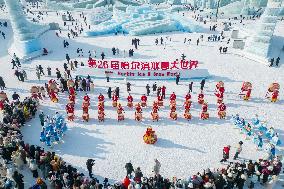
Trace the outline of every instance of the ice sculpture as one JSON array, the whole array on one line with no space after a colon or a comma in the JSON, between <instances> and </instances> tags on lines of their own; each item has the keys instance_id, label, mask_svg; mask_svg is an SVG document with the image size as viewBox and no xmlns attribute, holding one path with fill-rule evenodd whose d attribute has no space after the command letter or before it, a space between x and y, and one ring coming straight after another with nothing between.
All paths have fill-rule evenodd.
<instances>
[{"instance_id":1,"label":"ice sculpture","mask_svg":"<svg viewBox=\"0 0 284 189\"><path fill-rule=\"evenodd\" d=\"M269 53L271 46L271 39L273 35L276 26L277 20L277 16L279 15L281 8L282 1L276 0L270 0L265 10L260 19L258 24L255 26L256 32L247 40L246 45L244 50L250 53L258 56L263 58L267 58L269 57Z\"/></svg>"},{"instance_id":2,"label":"ice sculpture","mask_svg":"<svg viewBox=\"0 0 284 189\"><path fill-rule=\"evenodd\" d=\"M222 4L220 5L219 12L219 16L226 17L228 18L229 17L240 15L258 15L262 13L263 12L263 8L266 7L267 4L267 0L239 0L235 1L231 1L229 4L227 1L226 5ZM215 3L215 7L216 9L216 5Z\"/></svg>"},{"instance_id":3,"label":"ice sculpture","mask_svg":"<svg viewBox=\"0 0 284 189\"><path fill-rule=\"evenodd\" d=\"M98 24L100 23L108 20L111 19L112 15L112 12L110 11L105 7L101 7L97 8L94 8L91 13L87 15L88 24L89 22L91 25Z\"/></svg>"},{"instance_id":4,"label":"ice sculpture","mask_svg":"<svg viewBox=\"0 0 284 189\"><path fill-rule=\"evenodd\" d=\"M125 11L120 10L115 7L113 9L113 16L111 19L96 25L92 30L85 32L85 36L94 36L113 33L117 32L122 31L131 35L144 35L156 33L176 31L197 32L203 31L203 27L202 27L196 22L173 12L171 8L169 9L163 9L155 10L150 6L144 5L142 6L128 6Z\"/></svg>"},{"instance_id":5,"label":"ice sculpture","mask_svg":"<svg viewBox=\"0 0 284 189\"><path fill-rule=\"evenodd\" d=\"M136 1L130 0L85 0L80 2L74 3L71 6L74 8L87 8L89 9L99 7L110 5L114 5L117 2L119 2L123 4L128 5L137 6L141 4Z\"/></svg>"},{"instance_id":6,"label":"ice sculpture","mask_svg":"<svg viewBox=\"0 0 284 189\"><path fill-rule=\"evenodd\" d=\"M48 9L56 11L56 10L59 11L61 10L70 11L74 9L70 6L70 4L58 2L57 1L45 0L45 5L46 9Z\"/></svg>"},{"instance_id":7,"label":"ice sculpture","mask_svg":"<svg viewBox=\"0 0 284 189\"><path fill-rule=\"evenodd\" d=\"M23 58L33 52L42 50L42 49L39 38L40 35L50 29L48 25L42 25L33 23L27 20L25 15L24 14L22 9L22 5L20 4L19 0L4 0L6 4L7 8L9 12L12 28L14 33L14 37L13 39L14 41L9 51L10 54L16 53L16 54L19 58Z\"/></svg>"}]
</instances>

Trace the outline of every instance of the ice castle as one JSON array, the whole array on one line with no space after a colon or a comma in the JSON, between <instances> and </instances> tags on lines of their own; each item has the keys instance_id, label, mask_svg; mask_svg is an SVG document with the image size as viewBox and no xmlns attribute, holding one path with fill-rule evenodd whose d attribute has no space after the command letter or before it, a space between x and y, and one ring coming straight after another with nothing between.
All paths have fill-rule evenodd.
<instances>
[{"instance_id":1,"label":"ice castle","mask_svg":"<svg viewBox=\"0 0 284 189\"><path fill-rule=\"evenodd\" d=\"M123 32L132 35L144 35L157 33L177 31L194 32L199 32L203 31L203 27L193 20L189 19L178 14L170 8L166 9L162 9L154 10L151 6L147 5L140 6L128 6L125 11L119 9L114 6L113 9L113 16L107 20L96 25L95 25L94 29L85 32L85 36L94 36L107 34L119 32ZM100 15L95 15L98 17Z\"/></svg>"},{"instance_id":2,"label":"ice castle","mask_svg":"<svg viewBox=\"0 0 284 189\"><path fill-rule=\"evenodd\" d=\"M258 23L255 27L255 34L248 38L248 39L244 50L248 52L249 53L259 56L259 57L268 58L269 56L271 45L271 41L277 22L277 18L280 12L281 8L282 0L270 0L267 6Z\"/></svg>"},{"instance_id":3,"label":"ice castle","mask_svg":"<svg viewBox=\"0 0 284 189\"><path fill-rule=\"evenodd\" d=\"M23 11L22 6L22 4L18 1L20 0L4 0L6 4L9 13L14 36L12 45L9 50L10 55L15 53L19 58L23 58L27 56L32 53L39 51L42 51L41 42L40 44L39 36L43 33L49 30L49 25L44 25L33 23L27 20L26 16Z\"/></svg>"}]
</instances>

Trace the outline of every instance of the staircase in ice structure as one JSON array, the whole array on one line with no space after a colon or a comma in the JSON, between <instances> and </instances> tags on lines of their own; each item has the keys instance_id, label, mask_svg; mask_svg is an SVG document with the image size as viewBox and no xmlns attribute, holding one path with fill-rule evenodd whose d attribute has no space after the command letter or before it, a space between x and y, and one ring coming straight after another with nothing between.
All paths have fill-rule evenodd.
<instances>
[{"instance_id":1,"label":"staircase in ice structure","mask_svg":"<svg viewBox=\"0 0 284 189\"><path fill-rule=\"evenodd\" d=\"M12 27L14 35L13 40L12 46L10 47L9 52L12 56L14 53L21 59L27 58L26 57L42 51L41 42L40 44L39 36L48 30L49 30L49 25L44 25L33 23L27 20L26 16L23 11L22 6L22 4L18 1L20 0L4 0L6 5L9 12Z\"/></svg>"},{"instance_id":2,"label":"staircase in ice structure","mask_svg":"<svg viewBox=\"0 0 284 189\"><path fill-rule=\"evenodd\" d=\"M268 60L271 47L271 41L277 22L277 16L279 15L281 8L282 0L269 0L267 6L258 23L255 28L255 34L248 38L244 51L248 52L247 56L255 56L251 58L254 58L259 60L257 61L263 62L267 62L262 60Z\"/></svg>"}]
</instances>

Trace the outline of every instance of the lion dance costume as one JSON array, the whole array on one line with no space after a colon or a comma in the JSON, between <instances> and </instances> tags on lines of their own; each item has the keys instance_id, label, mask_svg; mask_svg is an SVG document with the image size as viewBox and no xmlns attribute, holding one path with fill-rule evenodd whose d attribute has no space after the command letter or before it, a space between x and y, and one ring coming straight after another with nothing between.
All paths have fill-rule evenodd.
<instances>
[{"instance_id":1,"label":"lion dance costume","mask_svg":"<svg viewBox=\"0 0 284 189\"><path fill-rule=\"evenodd\" d=\"M157 141L157 134L156 136L155 131L153 131L151 127L148 127L145 134L144 133L143 139L146 144L155 144Z\"/></svg>"},{"instance_id":2,"label":"lion dance costume","mask_svg":"<svg viewBox=\"0 0 284 189\"><path fill-rule=\"evenodd\" d=\"M270 84L270 85L267 92L266 97L270 99L273 103L277 101L278 99L280 87L281 86L277 83L274 83Z\"/></svg>"}]
</instances>

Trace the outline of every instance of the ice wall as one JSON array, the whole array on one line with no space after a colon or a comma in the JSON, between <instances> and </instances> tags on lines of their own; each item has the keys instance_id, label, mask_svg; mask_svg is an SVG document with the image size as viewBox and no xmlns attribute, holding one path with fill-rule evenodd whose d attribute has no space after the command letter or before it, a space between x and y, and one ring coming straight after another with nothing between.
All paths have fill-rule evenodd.
<instances>
[{"instance_id":1,"label":"ice wall","mask_svg":"<svg viewBox=\"0 0 284 189\"><path fill-rule=\"evenodd\" d=\"M132 0L87 0L76 3L72 3L72 7L75 8L94 8L109 5L113 5L117 2L121 2L122 4L136 6L137 6L141 4L136 1Z\"/></svg>"},{"instance_id":2,"label":"ice wall","mask_svg":"<svg viewBox=\"0 0 284 189\"><path fill-rule=\"evenodd\" d=\"M96 25L92 30L85 32L85 36L94 36L113 33L120 31L122 31L131 35L145 35L157 33L177 31L196 32L204 31L203 29L199 24L192 20L183 17L173 12L171 8L167 9L161 9L157 10L147 5L141 6L128 6L125 11L119 10L114 7L113 13L113 17L111 19Z\"/></svg>"},{"instance_id":3,"label":"ice wall","mask_svg":"<svg viewBox=\"0 0 284 189\"><path fill-rule=\"evenodd\" d=\"M50 0L45 0L45 4L46 8L54 11L58 11L62 10L69 11L73 10L73 8L70 4L64 3L59 2Z\"/></svg>"},{"instance_id":4,"label":"ice wall","mask_svg":"<svg viewBox=\"0 0 284 189\"><path fill-rule=\"evenodd\" d=\"M265 10L260 19L258 24L255 27L255 32L253 36L252 36L247 40L246 45L244 50L252 54L259 56L259 57L268 58L271 46L271 39L273 35L276 26L277 20L277 18L280 12L281 8L282 1L272 0L270 0Z\"/></svg>"},{"instance_id":5,"label":"ice wall","mask_svg":"<svg viewBox=\"0 0 284 189\"><path fill-rule=\"evenodd\" d=\"M11 55L11 53L16 53L16 55L20 58L22 58L33 52L38 51L42 49L39 39L38 39L41 34L50 29L48 25L44 25L36 24L31 22L26 19L26 15L23 12L21 3L17 0L4 0L6 4L7 8L9 12L11 23L14 34L13 38L14 42L9 50Z\"/></svg>"},{"instance_id":6,"label":"ice wall","mask_svg":"<svg viewBox=\"0 0 284 189\"><path fill-rule=\"evenodd\" d=\"M112 16L112 12L110 11L105 7L101 7L97 8L94 8L91 13L87 15L88 24L89 22L92 25L98 24L105 21L109 20Z\"/></svg>"}]
</instances>

